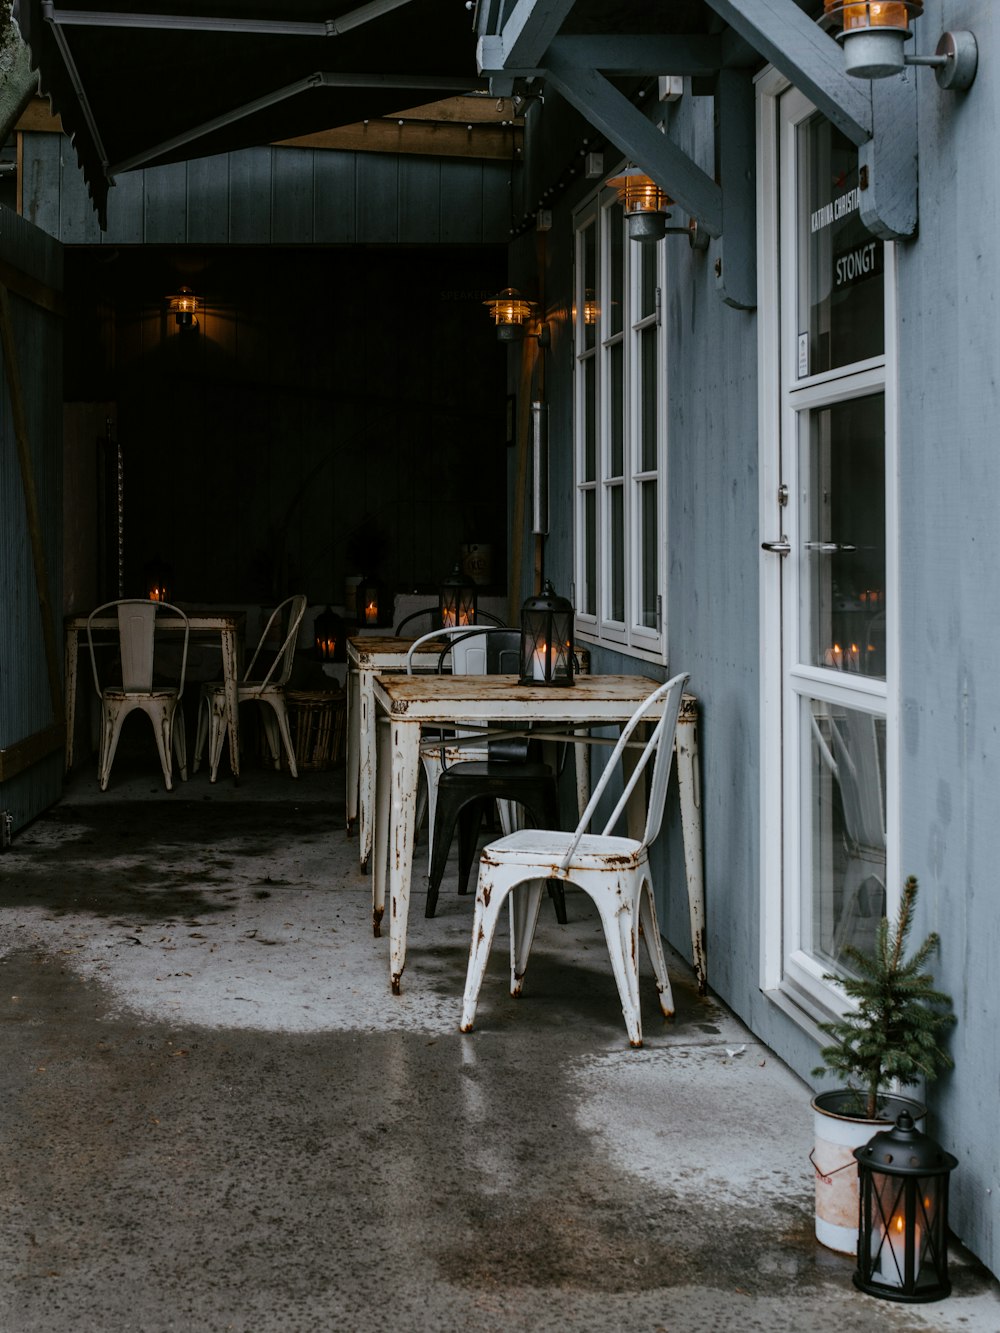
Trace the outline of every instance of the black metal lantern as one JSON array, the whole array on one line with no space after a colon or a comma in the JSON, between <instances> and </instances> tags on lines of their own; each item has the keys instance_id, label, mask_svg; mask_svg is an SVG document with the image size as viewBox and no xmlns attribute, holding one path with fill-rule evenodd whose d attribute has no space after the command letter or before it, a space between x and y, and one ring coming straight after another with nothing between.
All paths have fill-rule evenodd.
<instances>
[{"instance_id":1,"label":"black metal lantern","mask_svg":"<svg viewBox=\"0 0 1000 1333\"><path fill-rule=\"evenodd\" d=\"M574 611L571 603L556 593L550 581L546 580L542 593L525 601L521 611L521 666L520 683L556 686L569 686L573 684L574 670L573 642L574 634Z\"/></svg>"},{"instance_id":2,"label":"black metal lantern","mask_svg":"<svg viewBox=\"0 0 1000 1333\"><path fill-rule=\"evenodd\" d=\"M147 562L144 566L144 576L145 594L149 600L157 602L171 602L173 595L173 572L171 566L165 562L158 555L151 561Z\"/></svg>"},{"instance_id":3,"label":"black metal lantern","mask_svg":"<svg viewBox=\"0 0 1000 1333\"><path fill-rule=\"evenodd\" d=\"M388 596L381 582L372 577L363 577L357 586L356 593L356 619L359 626L367 628L385 626L390 622L392 608L388 606Z\"/></svg>"},{"instance_id":4,"label":"black metal lantern","mask_svg":"<svg viewBox=\"0 0 1000 1333\"><path fill-rule=\"evenodd\" d=\"M439 627L448 628L476 625L477 621L477 602L478 590L474 580L463 577L457 562L450 575L443 580L439 586Z\"/></svg>"},{"instance_id":5,"label":"black metal lantern","mask_svg":"<svg viewBox=\"0 0 1000 1333\"><path fill-rule=\"evenodd\" d=\"M947 1268L947 1213L949 1174L958 1161L927 1135L916 1129L910 1113L903 1111L892 1128L878 1134L853 1153L859 1164L860 1203L857 1271L853 1280L858 1289L874 1296L909 1303L934 1301L946 1297L951 1289Z\"/></svg>"},{"instance_id":6,"label":"black metal lantern","mask_svg":"<svg viewBox=\"0 0 1000 1333\"><path fill-rule=\"evenodd\" d=\"M321 662L342 662L346 660L345 645L345 625L343 620L328 604L324 611L315 617L313 628L314 648L316 656Z\"/></svg>"}]
</instances>

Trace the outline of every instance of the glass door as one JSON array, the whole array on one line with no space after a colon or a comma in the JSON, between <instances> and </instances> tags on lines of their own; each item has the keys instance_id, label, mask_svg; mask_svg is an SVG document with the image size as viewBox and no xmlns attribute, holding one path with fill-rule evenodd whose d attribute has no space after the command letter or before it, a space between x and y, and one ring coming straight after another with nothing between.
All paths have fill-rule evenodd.
<instances>
[{"instance_id":1,"label":"glass door","mask_svg":"<svg viewBox=\"0 0 1000 1333\"><path fill-rule=\"evenodd\" d=\"M783 540L765 544L769 559L780 559L780 644L766 645L772 671L780 672L780 794L773 797L782 829L781 986L825 1009L832 1003L824 973L843 968L846 947L867 945L888 905L887 822L891 744L887 665L892 617L888 521L894 497L887 492L890 407L887 385L887 247L861 223L857 149L793 90L781 96L777 123L780 176L779 234L780 328L779 451L776 513Z\"/></svg>"}]
</instances>

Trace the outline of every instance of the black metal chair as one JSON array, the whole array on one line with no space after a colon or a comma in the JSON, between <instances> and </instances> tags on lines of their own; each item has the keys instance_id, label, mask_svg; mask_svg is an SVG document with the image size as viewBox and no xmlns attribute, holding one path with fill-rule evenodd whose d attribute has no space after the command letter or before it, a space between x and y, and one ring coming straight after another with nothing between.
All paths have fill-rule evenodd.
<instances>
[{"instance_id":1,"label":"black metal chair","mask_svg":"<svg viewBox=\"0 0 1000 1333\"><path fill-rule=\"evenodd\" d=\"M458 892L466 895L483 816L499 802L512 802L523 809L531 827L559 827L557 773L541 760L539 743L528 737L499 737L486 742L485 759L466 759L449 765L446 756L447 742L442 740L442 767L438 775L425 916L435 916L440 887L457 824L458 834ZM486 651L478 659L488 675L516 669L520 659L520 631L482 627L451 641L439 655L438 670L443 671L447 655L461 659L463 645L467 657L472 643ZM559 923L567 922L563 883L554 879L548 885ZM513 827L513 823L512 814L505 819Z\"/></svg>"}]
</instances>

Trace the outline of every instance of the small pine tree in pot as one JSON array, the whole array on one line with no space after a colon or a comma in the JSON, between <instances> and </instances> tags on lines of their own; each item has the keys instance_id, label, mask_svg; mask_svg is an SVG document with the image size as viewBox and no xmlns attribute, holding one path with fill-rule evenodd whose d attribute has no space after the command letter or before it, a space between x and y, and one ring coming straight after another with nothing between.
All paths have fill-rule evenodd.
<instances>
[{"instance_id":1,"label":"small pine tree in pot","mask_svg":"<svg viewBox=\"0 0 1000 1333\"><path fill-rule=\"evenodd\" d=\"M858 1185L853 1149L864 1145L878 1129L893 1124L900 1110L909 1110L916 1120L925 1113L922 1105L887 1091L891 1082L910 1085L929 1081L953 1062L939 1040L954 1020L949 996L934 988L933 977L923 969L940 940L932 932L909 958L905 955L917 891L917 880L911 876L905 883L895 925L882 918L871 953L848 947L844 955L854 973L826 978L837 981L857 1006L842 1018L819 1025L832 1042L820 1051L824 1063L813 1071L816 1077L830 1073L844 1077L846 1088L819 1094L813 1100L816 1140L812 1159L816 1175L816 1236L826 1246L845 1253L855 1253L857 1243Z\"/></svg>"},{"instance_id":2,"label":"small pine tree in pot","mask_svg":"<svg viewBox=\"0 0 1000 1333\"><path fill-rule=\"evenodd\" d=\"M934 988L932 975L922 970L940 938L932 932L908 959L905 953L917 891L917 880L911 876L905 882L895 927L884 917L878 928L874 947L870 954L851 947L844 954L857 973L834 978L858 1007L840 1019L819 1025L834 1042L820 1050L824 1063L812 1071L816 1077L829 1073L843 1076L855 1096L858 1114L871 1121L878 1117L879 1103L890 1081L908 1085L931 1080L942 1069L952 1067L952 1059L939 1043L939 1034L954 1023L950 996Z\"/></svg>"}]
</instances>

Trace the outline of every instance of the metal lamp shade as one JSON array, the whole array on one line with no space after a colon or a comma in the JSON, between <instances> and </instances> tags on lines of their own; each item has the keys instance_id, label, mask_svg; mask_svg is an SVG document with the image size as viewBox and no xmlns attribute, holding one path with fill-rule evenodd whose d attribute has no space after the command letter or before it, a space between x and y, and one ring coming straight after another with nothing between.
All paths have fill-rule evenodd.
<instances>
[{"instance_id":1,"label":"metal lamp shade","mask_svg":"<svg viewBox=\"0 0 1000 1333\"><path fill-rule=\"evenodd\" d=\"M441 628L449 628L475 625L477 621L477 604L478 590L474 581L463 577L457 563L448 577L443 580L439 586L439 623Z\"/></svg>"},{"instance_id":2,"label":"metal lamp shade","mask_svg":"<svg viewBox=\"0 0 1000 1333\"><path fill-rule=\"evenodd\" d=\"M949 1175L958 1161L931 1138L917 1130L908 1112L902 1112L891 1129L878 1134L853 1154L858 1161L860 1194L858 1266L853 1278L855 1286L868 1294L890 1300L913 1303L941 1300L951 1291L947 1268L947 1219Z\"/></svg>"},{"instance_id":3,"label":"metal lamp shade","mask_svg":"<svg viewBox=\"0 0 1000 1333\"><path fill-rule=\"evenodd\" d=\"M366 577L359 582L356 591L356 617L358 625L366 628L381 627L387 625L390 609L387 605L388 597L383 585L376 578Z\"/></svg>"},{"instance_id":4,"label":"metal lamp shade","mask_svg":"<svg viewBox=\"0 0 1000 1333\"><path fill-rule=\"evenodd\" d=\"M845 72L858 78L869 79L888 77L904 69L904 43L910 35L909 17L921 15L923 0L825 0L824 14L842 27L837 36L844 46Z\"/></svg>"},{"instance_id":5,"label":"metal lamp shade","mask_svg":"<svg viewBox=\"0 0 1000 1333\"><path fill-rule=\"evenodd\" d=\"M341 662L346 660L345 649L345 623L328 604L324 611L316 616L313 627L314 647L316 657L322 662Z\"/></svg>"},{"instance_id":6,"label":"metal lamp shade","mask_svg":"<svg viewBox=\"0 0 1000 1333\"><path fill-rule=\"evenodd\" d=\"M556 593L550 581L546 581L541 595L527 599L521 609L520 684L553 686L572 686L574 677L573 643L574 639L574 611L571 603Z\"/></svg>"}]
</instances>

